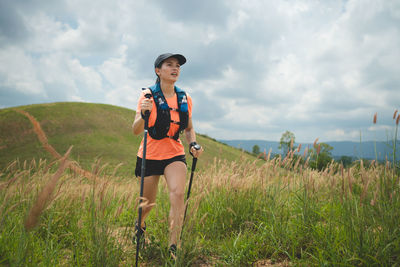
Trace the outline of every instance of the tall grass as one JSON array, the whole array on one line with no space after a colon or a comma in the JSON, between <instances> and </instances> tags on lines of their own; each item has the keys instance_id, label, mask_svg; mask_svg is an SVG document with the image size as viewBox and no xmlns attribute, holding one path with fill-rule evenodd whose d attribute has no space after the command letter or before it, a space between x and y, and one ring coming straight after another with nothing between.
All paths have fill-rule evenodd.
<instances>
[{"instance_id":1,"label":"tall grass","mask_svg":"<svg viewBox=\"0 0 400 267\"><path fill-rule=\"evenodd\" d=\"M270 159L270 155L250 163L246 160L228 161L216 159L195 175L188 211L176 259L172 259L167 252L169 200L167 187L164 181L160 183L157 203L147 220L146 245L140 255L141 263L147 266L249 266L267 262L279 266L295 265L316 266L400 266L400 189L398 173L398 163L393 154L393 162L379 163L375 160L370 162L361 160L347 169L333 161L323 170L314 170L308 166L308 159L301 158L292 149L284 159L280 157ZM13 266L132 266L135 260L134 227L137 211L139 185L137 179L122 178L117 175L118 164L112 175L105 174L106 164L95 161L90 172L81 169L76 163L68 160L70 149L64 156L50 162L43 160L36 161L12 162L0 171L0 265ZM394 145L396 144L399 117L397 117Z\"/></svg>"},{"instance_id":2,"label":"tall grass","mask_svg":"<svg viewBox=\"0 0 400 267\"><path fill-rule=\"evenodd\" d=\"M38 164L33 160L30 164L14 162L1 172L1 191L0 195L1 203L0 213L2 219L0 225L1 234L0 239L0 264L16 266L117 266L122 259L124 242L118 242L119 234L121 230L113 227L121 218L122 207L134 210L135 202L134 198L135 186L127 181L119 181L117 177L113 177L110 184L108 177L104 177L90 181L86 178L71 172L67 172L52 174L55 166L60 164L60 169L64 167L63 163L42 161ZM132 233L129 227L125 227L126 237ZM48 190L51 186L53 190Z\"/></svg>"},{"instance_id":3,"label":"tall grass","mask_svg":"<svg viewBox=\"0 0 400 267\"><path fill-rule=\"evenodd\" d=\"M313 170L301 164L290 152L288 157L282 160L278 158L251 163L221 161L217 159L205 171L196 173L184 231L176 261L172 260L167 253L168 239L168 193L164 182L160 184L157 204L147 220L146 247L141 252L141 262L151 266L181 266L202 265L243 266L255 264L263 259L281 265L335 265L352 266L363 265L380 266L397 265L400 261L400 214L399 183L393 184L392 164L381 165L376 162L363 162L346 169L334 162L322 171ZM0 208L0 264L14 266L130 266L134 264L135 250L132 241L137 204L138 184L136 180L103 175L103 167L98 161L93 164L92 174L99 178L90 180L74 172L64 171L59 177L52 193L38 216L37 222L31 228L24 225L31 209L36 204L41 191L52 181L57 169L63 165L59 162L34 161L21 163L13 162L1 171Z\"/></svg>"}]
</instances>

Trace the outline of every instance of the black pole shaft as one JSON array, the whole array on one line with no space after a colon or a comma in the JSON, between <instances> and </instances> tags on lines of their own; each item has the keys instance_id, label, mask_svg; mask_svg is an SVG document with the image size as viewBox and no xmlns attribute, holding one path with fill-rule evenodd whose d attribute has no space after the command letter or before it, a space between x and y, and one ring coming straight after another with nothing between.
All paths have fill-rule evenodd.
<instances>
[{"instance_id":1,"label":"black pole shaft","mask_svg":"<svg viewBox=\"0 0 400 267\"><path fill-rule=\"evenodd\" d=\"M145 171L146 155L147 140L148 128L148 121L150 113L146 109L145 114L144 130L143 149L143 153L141 165L141 173L140 194L139 202L138 217L138 224L136 246L136 260L135 265L136 267L138 266L138 262L140 245L140 240L142 232L141 230L142 210L141 203L142 203L144 184ZM145 98L149 98L148 94Z\"/></svg>"},{"instance_id":2,"label":"black pole shaft","mask_svg":"<svg viewBox=\"0 0 400 267\"><path fill-rule=\"evenodd\" d=\"M190 196L192 184L194 174L196 167L197 162L197 158L193 157L192 165L191 170L191 174L188 189L186 200L187 203L186 204L184 215L183 221L184 223L185 219L187 211L188 204L188 200Z\"/></svg>"}]
</instances>

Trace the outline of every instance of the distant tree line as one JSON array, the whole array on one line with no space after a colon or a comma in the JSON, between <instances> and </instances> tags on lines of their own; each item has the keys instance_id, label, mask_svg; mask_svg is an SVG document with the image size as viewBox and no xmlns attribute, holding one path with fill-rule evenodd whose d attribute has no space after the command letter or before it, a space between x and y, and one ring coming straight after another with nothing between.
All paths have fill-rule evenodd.
<instances>
[{"instance_id":1,"label":"distant tree line","mask_svg":"<svg viewBox=\"0 0 400 267\"><path fill-rule=\"evenodd\" d=\"M302 161L303 163L309 157L309 166L314 169L322 170L326 168L333 160L341 163L345 167L349 167L354 163L355 159L349 156L343 156L334 158L331 152L334 148L328 144L322 142L317 144L318 138L314 143L312 148L305 148ZM289 131L287 131L282 134L279 144L279 148L282 151L281 156L286 157L289 152L297 150L297 154L293 155L296 157L302 157L298 154L302 145L296 146L295 143L295 134ZM252 149L252 153L256 156L262 158L262 153L258 145L254 145ZM275 156L280 156L278 155L272 155Z\"/></svg>"}]
</instances>

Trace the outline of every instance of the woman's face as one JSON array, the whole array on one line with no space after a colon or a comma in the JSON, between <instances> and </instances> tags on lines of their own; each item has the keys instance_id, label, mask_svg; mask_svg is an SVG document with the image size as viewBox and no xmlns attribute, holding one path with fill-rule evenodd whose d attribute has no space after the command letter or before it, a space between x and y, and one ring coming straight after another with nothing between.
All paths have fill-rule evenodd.
<instances>
[{"instance_id":1,"label":"woman's face","mask_svg":"<svg viewBox=\"0 0 400 267\"><path fill-rule=\"evenodd\" d=\"M160 80L172 82L176 82L178 80L180 72L180 65L177 59L172 57L167 59L162 63L161 68L156 68L155 70L156 74L160 77Z\"/></svg>"}]
</instances>

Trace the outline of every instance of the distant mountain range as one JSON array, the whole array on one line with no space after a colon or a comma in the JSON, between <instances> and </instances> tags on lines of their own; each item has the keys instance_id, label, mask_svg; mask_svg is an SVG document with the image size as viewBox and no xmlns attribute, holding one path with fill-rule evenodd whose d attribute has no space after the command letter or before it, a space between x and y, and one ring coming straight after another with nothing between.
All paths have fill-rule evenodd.
<instances>
[{"instance_id":1,"label":"distant mountain range","mask_svg":"<svg viewBox=\"0 0 400 267\"><path fill-rule=\"evenodd\" d=\"M361 158L370 159L375 159L375 145L373 141L360 142L342 141L334 141L330 142L323 142L328 144L334 148L331 152L334 158L339 158L342 156L347 156L352 157L355 159ZM275 141L255 140L217 140L226 144L234 147L243 149L252 153L254 145L258 145L261 152L266 151L267 154L271 148L272 149L271 153L277 154L281 154L283 152L278 148L280 143ZM376 142L376 147L377 155L379 160L385 160L386 156L390 160L392 160L393 150L393 142ZM312 148L314 143L303 143L299 154L303 154L306 147ZM397 140L396 149L396 158L400 160L400 142ZM295 142L294 146L298 147L300 145Z\"/></svg>"}]
</instances>

